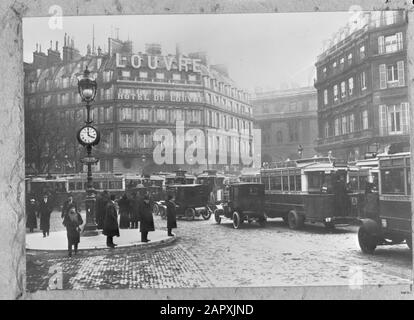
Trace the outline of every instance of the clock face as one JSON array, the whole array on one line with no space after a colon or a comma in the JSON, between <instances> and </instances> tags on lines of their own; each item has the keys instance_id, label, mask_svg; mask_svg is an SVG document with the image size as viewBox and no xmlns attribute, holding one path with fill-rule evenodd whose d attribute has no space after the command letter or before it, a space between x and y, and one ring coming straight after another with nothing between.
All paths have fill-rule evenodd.
<instances>
[{"instance_id":1,"label":"clock face","mask_svg":"<svg viewBox=\"0 0 414 320\"><path fill-rule=\"evenodd\" d=\"M93 127L89 126L84 126L79 132L79 140L85 144L92 144L96 143L98 138L98 134L97 130Z\"/></svg>"}]
</instances>

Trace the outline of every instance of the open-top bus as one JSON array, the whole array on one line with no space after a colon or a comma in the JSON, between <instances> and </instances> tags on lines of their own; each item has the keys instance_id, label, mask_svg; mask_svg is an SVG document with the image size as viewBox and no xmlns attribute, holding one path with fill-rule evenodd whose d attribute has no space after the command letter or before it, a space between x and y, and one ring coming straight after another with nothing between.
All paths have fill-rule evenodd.
<instances>
[{"instance_id":1,"label":"open-top bus","mask_svg":"<svg viewBox=\"0 0 414 320\"><path fill-rule=\"evenodd\" d=\"M347 193L346 180L348 169L347 164L330 157L316 157L308 159L301 159L270 164L269 167L261 169L261 181L265 186L265 214L270 218L280 217L293 229L298 229L304 226L304 222L317 223L322 223L328 228L332 228L337 224L346 224L356 221L356 211L353 207L358 206L359 194Z\"/></svg>"},{"instance_id":2,"label":"open-top bus","mask_svg":"<svg viewBox=\"0 0 414 320\"><path fill-rule=\"evenodd\" d=\"M379 209L376 216L372 216L368 218L362 219L362 224L359 229L358 234L359 243L361 250L365 253L373 253L377 246L399 244L405 241L410 248L412 247L411 212L411 188L410 165L410 152L403 152L394 154L384 154L378 155L379 163Z\"/></svg>"}]
</instances>

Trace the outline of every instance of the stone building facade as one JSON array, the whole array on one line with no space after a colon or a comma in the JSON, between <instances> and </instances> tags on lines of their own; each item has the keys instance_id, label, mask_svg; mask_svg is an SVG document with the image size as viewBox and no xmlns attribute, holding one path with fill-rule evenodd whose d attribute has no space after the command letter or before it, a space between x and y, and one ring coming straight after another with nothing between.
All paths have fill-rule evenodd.
<instances>
[{"instance_id":1,"label":"stone building facade","mask_svg":"<svg viewBox=\"0 0 414 320\"><path fill-rule=\"evenodd\" d=\"M402 150L409 150L409 109L407 83L407 43L406 36L407 26L406 13L402 11L379 11L362 14L358 20L358 27L353 30L346 29L341 31L332 45L318 57L316 64L317 72L317 78L315 84L318 96L318 142L317 149L320 153L327 154L330 150L334 156L351 161L363 158L366 153L375 153L383 151L388 146L395 143L400 143Z\"/></svg>"}]
</instances>

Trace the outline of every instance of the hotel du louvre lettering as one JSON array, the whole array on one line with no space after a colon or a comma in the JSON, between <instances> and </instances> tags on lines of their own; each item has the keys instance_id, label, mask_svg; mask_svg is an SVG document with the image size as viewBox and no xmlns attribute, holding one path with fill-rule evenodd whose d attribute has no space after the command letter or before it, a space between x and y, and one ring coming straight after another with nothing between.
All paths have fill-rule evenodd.
<instances>
[{"instance_id":1,"label":"hotel du louvre lettering","mask_svg":"<svg viewBox=\"0 0 414 320\"><path fill-rule=\"evenodd\" d=\"M201 73L201 67L200 69L201 59L192 59L181 56L180 55L178 59L174 56L157 56L147 55L144 57L138 54L127 56L116 53L116 68L125 68L129 66L138 69L144 65L144 60L149 69L154 69L154 70L160 67L160 63L161 61L168 72L172 69L178 69L178 71L191 71Z\"/></svg>"},{"instance_id":2,"label":"hotel du louvre lettering","mask_svg":"<svg viewBox=\"0 0 414 320\"><path fill-rule=\"evenodd\" d=\"M141 89L123 88L119 88L117 96L118 99L127 100L153 101L162 101L179 102L183 102L202 103L203 101L202 97L200 92L179 91L161 90Z\"/></svg>"}]
</instances>

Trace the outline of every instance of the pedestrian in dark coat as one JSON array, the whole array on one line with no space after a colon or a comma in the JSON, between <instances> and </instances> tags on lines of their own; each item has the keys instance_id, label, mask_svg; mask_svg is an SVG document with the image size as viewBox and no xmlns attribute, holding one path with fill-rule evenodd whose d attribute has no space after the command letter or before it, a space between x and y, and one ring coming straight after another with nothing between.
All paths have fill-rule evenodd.
<instances>
[{"instance_id":1,"label":"pedestrian in dark coat","mask_svg":"<svg viewBox=\"0 0 414 320\"><path fill-rule=\"evenodd\" d=\"M168 195L168 199L166 203L167 209L166 215L167 217L167 224L168 236L174 236L174 234L172 234L172 230L173 228L177 228L176 217L176 205L173 199L173 197L172 195Z\"/></svg>"},{"instance_id":2,"label":"pedestrian in dark coat","mask_svg":"<svg viewBox=\"0 0 414 320\"><path fill-rule=\"evenodd\" d=\"M62 209L61 218L63 219L65 215L69 213L69 210L73 208L78 212L78 207L76 203L74 202L73 197L70 193L68 196L68 198L64 203L62 207Z\"/></svg>"},{"instance_id":3,"label":"pedestrian in dark coat","mask_svg":"<svg viewBox=\"0 0 414 320\"><path fill-rule=\"evenodd\" d=\"M120 223L119 225L120 229L125 229L129 228L130 220L130 218L129 220L131 210L130 201L125 193L119 201L118 200L120 219Z\"/></svg>"},{"instance_id":4,"label":"pedestrian in dark coat","mask_svg":"<svg viewBox=\"0 0 414 320\"><path fill-rule=\"evenodd\" d=\"M30 232L33 232L34 229L37 228L37 223L38 207L36 203L35 199L31 198L29 203L26 209L27 213L26 227L29 228Z\"/></svg>"},{"instance_id":5,"label":"pedestrian in dark coat","mask_svg":"<svg viewBox=\"0 0 414 320\"><path fill-rule=\"evenodd\" d=\"M137 194L138 193L134 192L131 200L130 201L131 210L130 213L130 220L131 228L137 229L138 227L138 222L140 217L139 210L140 204L142 200Z\"/></svg>"},{"instance_id":6,"label":"pedestrian in dark coat","mask_svg":"<svg viewBox=\"0 0 414 320\"><path fill-rule=\"evenodd\" d=\"M364 214L365 218L368 218L376 220L378 218L379 206L379 197L378 193L374 191L375 185L372 183L367 182L365 191L365 195Z\"/></svg>"},{"instance_id":7,"label":"pedestrian in dark coat","mask_svg":"<svg viewBox=\"0 0 414 320\"><path fill-rule=\"evenodd\" d=\"M119 231L117 215L117 211L115 205L115 195L111 195L110 197L110 201L107 203L103 229L103 234L107 236L107 246L113 248L117 245L113 243L113 237L115 236L119 237L120 234Z\"/></svg>"},{"instance_id":8,"label":"pedestrian in dark coat","mask_svg":"<svg viewBox=\"0 0 414 320\"><path fill-rule=\"evenodd\" d=\"M80 240L80 231L81 231L80 227L83 223L83 219L77 210L73 207L71 207L68 212L64 215L63 224L66 228L67 232L68 246L68 254L71 258L72 254L72 245L74 248L74 252L76 256L78 247Z\"/></svg>"},{"instance_id":9,"label":"pedestrian in dark coat","mask_svg":"<svg viewBox=\"0 0 414 320\"><path fill-rule=\"evenodd\" d=\"M47 195L44 195L43 199L40 203L39 206L40 224L40 228L43 232L43 237L49 236L50 224L50 217L53 210L53 206Z\"/></svg>"},{"instance_id":10,"label":"pedestrian in dark coat","mask_svg":"<svg viewBox=\"0 0 414 320\"><path fill-rule=\"evenodd\" d=\"M103 229L106 210L106 206L109 200L109 195L108 193L105 189L102 194L98 195L96 202L96 217L97 229Z\"/></svg>"},{"instance_id":11,"label":"pedestrian in dark coat","mask_svg":"<svg viewBox=\"0 0 414 320\"><path fill-rule=\"evenodd\" d=\"M141 238L141 242L146 242L150 241L148 238L148 232L153 231L155 231L154 223L152 213L152 209L150 203L150 201L148 195L145 195L143 201L140 206L139 213L140 211L140 226Z\"/></svg>"},{"instance_id":12,"label":"pedestrian in dark coat","mask_svg":"<svg viewBox=\"0 0 414 320\"><path fill-rule=\"evenodd\" d=\"M348 191L346 187L345 181L339 177L338 177L333 187L334 199L336 210L336 212L341 216L347 216L350 210L350 199L348 195Z\"/></svg>"}]
</instances>

